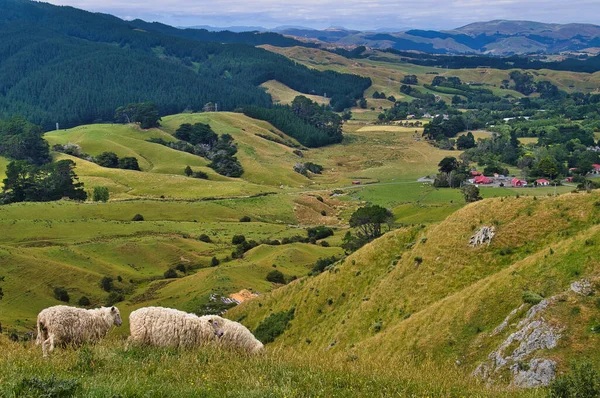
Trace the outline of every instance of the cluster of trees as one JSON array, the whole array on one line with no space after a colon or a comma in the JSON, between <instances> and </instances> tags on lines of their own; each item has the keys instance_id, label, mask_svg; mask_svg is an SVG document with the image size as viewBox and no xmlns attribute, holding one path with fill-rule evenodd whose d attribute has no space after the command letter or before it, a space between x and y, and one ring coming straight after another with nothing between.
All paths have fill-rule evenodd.
<instances>
[{"instance_id":1,"label":"cluster of trees","mask_svg":"<svg viewBox=\"0 0 600 398\"><path fill-rule=\"evenodd\" d=\"M304 96L297 96L290 106L276 106L270 109L255 107L248 107L244 108L244 114L250 117L267 121L290 136L296 139L303 145L309 147L319 147L341 142L343 138L342 131L342 118L337 114L330 111L326 106L321 106Z\"/></svg>"},{"instance_id":2,"label":"cluster of trees","mask_svg":"<svg viewBox=\"0 0 600 398\"><path fill-rule=\"evenodd\" d=\"M322 174L323 166L320 165L312 162L307 162L303 163L296 163L294 166L294 171L305 176L306 176L310 175L307 173L318 174Z\"/></svg>"},{"instance_id":3,"label":"cluster of trees","mask_svg":"<svg viewBox=\"0 0 600 398\"><path fill-rule=\"evenodd\" d=\"M15 160L24 160L37 165L45 164L51 160L48 143L43 138L43 131L41 127L27 122L21 118L14 118L10 120L0 120L0 155Z\"/></svg>"},{"instance_id":4,"label":"cluster of trees","mask_svg":"<svg viewBox=\"0 0 600 398\"><path fill-rule=\"evenodd\" d=\"M75 163L70 160L64 160L39 166L23 160L16 160L9 163L6 170L6 177L3 181L3 191L0 195L0 204L29 201L41 202L59 200L66 197L75 200L83 201L87 199L87 195L73 170Z\"/></svg>"},{"instance_id":5,"label":"cluster of trees","mask_svg":"<svg viewBox=\"0 0 600 398\"><path fill-rule=\"evenodd\" d=\"M207 166L212 168L219 174L230 177L240 177L244 171L241 164L235 155L238 149L231 135L227 134L217 135L208 124L198 123L193 125L187 123L181 125L173 135L181 141L175 142L168 142L162 139L151 139L148 141L170 147L170 148L194 154L206 158L212 162ZM192 168L187 167L183 172L188 176L199 178L207 179L208 177L204 172L193 172Z\"/></svg>"},{"instance_id":6,"label":"cluster of trees","mask_svg":"<svg viewBox=\"0 0 600 398\"><path fill-rule=\"evenodd\" d=\"M455 136L466 128L464 120L462 116L458 115L451 116L447 120L441 115L436 117L429 123L425 125L423 135L429 139L434 140L440 140L444 138L450 138Z\"/></svg>"},{"instance_id":7,"label":"cluster of trees","mask_svg":"<svg viewBox=\"0 0 600 398\"><path fill-rule=\"evenodd\" d=\"M418 79L416 75L405 75L402 80L401 83L408 85L417 85L418 83Z\"/></svg>"},{"instance_id":8,"label":"cluster of trees","mask_svg":"<svg viewBox=\"0 0 600 398\"><path fill-rule=\"evenodd\" d=\"M0 3L0 35L3 39L0 48L0 117L22 114L29 121L39 124L46 130L52 129L57 121L63 127L114 119L114 111L118 106L142 100L155 103L160 115L177 113L186 109L199 110L208 102L219 103L219 109L230 110L249 105L269 107L272 103L270 96L257 86L274 78L299 92L331 95L331 104L337 110L351 106L371 84L370 79L331 71L321 72L298 64L280 55L246 44L251 36L260 42L262 35L230 36L231 45L220 41L198 41L207 36L198 32L175 29L163 29L155 24L148 30L136 29L134 24L111 16L43 3L9 0Z\"/></svg>"},{"instance_id":9,"label":"cluster of trees","mask_svg":"<svg viewBox=\"0 0 600 398\"><path fill-rule=\"evenodd\" d=\"M393 215L390 210L378 205L368 205L360 208L353 213L348 224L355 229L355 236L351 232L347 232L343 240L342 247L348 251L354 251L371 241L382 235L382 225L388 225L388 230L393 222Z\"/></svg>"},{"instance_id":10,"label":"cluster of trees","mask_svg":"<svg viewBox=\"0 0 600 398\"><path fill-rule=\"evenodd\" d=\"M159 126L159 123L161 119L158 108L153 102L146 102L144 103L131 103L126 106L117 108L115 112L115 122L120 123L138 123L142 129L147 129Z\"/></svg>"},{"instance_id":11,"label":"cluster of trees","mask_svg":"<svg viewBox=\"0 0 600 398\"><path fill-rule=\"evenodd\" d=\"M115 168L140 171L139 163L136 157L127 157L119 158L116 153L110 152L103 152L96 156L93 161L100 166L108 168Z\"/></svg>"}]
</instances>

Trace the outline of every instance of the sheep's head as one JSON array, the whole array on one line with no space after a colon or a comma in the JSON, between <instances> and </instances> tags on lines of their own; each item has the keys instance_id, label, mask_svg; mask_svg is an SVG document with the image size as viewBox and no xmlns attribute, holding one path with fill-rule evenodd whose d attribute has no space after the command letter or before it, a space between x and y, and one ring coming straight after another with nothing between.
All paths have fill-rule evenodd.
<instances>
[{"instance_id":1,"label":"sheep's head","mask_svg":"<svg viewBox=\"0 0 600 398\"><path fill-rule=\"evenodd\" d=\"M121 315L120 317L120 312L117 307L114 307L114 306L110 308L110 312L113 319L114 324L118 327L119 326L121 326L122 322Z\"/></svg>"},{"instance_id":2,"label":"sheep's head","mask_svg":"<svg viewBox=\"0 0 600 398\"><path fill-rule=\"evenodd\" d=\"M214 317L216 318L210 318L208 321L212 328L215 335L216 336L220 338L224 335L224 323L222 319L218 318Z\"/></svg>"}]
</instances>

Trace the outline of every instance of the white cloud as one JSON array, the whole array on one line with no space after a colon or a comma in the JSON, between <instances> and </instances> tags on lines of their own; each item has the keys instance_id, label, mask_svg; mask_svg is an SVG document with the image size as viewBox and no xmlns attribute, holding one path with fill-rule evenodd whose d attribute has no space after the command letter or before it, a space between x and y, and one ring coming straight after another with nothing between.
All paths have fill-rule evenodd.
<instances>
[{"instance_id":1,"label":"white cloud","mask_svg":"<svg viewBox=\"0 0 600 398\"><path fill-rule=\"evenodd\" d=\"M593 23L600 12L600 1L596 0L514 0L332 0L251 0L171 0L167 1L117 0L49 0L53 4L69 5L83 9L148 20L155 20L175 25L205 24L210 25L263 25L267 27L296 24L321 28L333 25L362 29L382 27L407 26L439 29L456 27L472 22L496 19L513 19L563 23L570 22L584 22Z\"/></svg>"}]
</instances>

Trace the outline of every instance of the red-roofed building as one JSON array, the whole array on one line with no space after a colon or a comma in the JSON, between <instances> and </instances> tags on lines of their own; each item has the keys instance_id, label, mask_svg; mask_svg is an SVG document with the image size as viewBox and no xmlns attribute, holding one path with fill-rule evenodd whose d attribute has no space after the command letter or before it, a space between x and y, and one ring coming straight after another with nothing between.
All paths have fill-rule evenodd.
<instances>
[{"instance_id":1,"label":"red-roofed building","mask_svg":"<svg viewBox=\"0 0 600 398\"><path fill-rule=\"evenodd\" d=\"M537 179L536 182L538 186L546 186L550 185L550 181L549 181L545 179Z\"/></svg>"},{"instance_id":2,"label":"red-roofed building","mask_svg":"<svg viewBox=\"0 0 600 398\"><path fill-rule=\"evenodd\" d=\"M573 182L573 177L568 177L564 180L567 182Z\"/></svg>"},{"instance_id":3,"label":"red-roofed building","mask_svg":"<svg viewBox=\"0 0 600 398\"><path fill-rule=\"evenodd\" d=\"M527 186L527 182L525 180L521 180L517 178L513 178L511 182L512 186L515 187L523 187Z\"/></svg>"},{"instance_id":4,"label":"red-roofed building","mask_svg":"<svg viewBox=\"0 0 600 398\"><path fill-rule=\"evenodd\" d=\"M481 176L482 174L481 172L477 171L471 171L471 175L474 176Z\"/></svg>"},{"instance_id":5,"label":"red-roofed building","mask_svg":"<svg viewBox=\"0 0 600 398\"><path fill-rule=\"evenodd\" d=\"M592 166L593 168L592 173L595 174L600 174L600 164L593 164Z\"/></svg>"},{"instance_id":6,"label":"red-roofed building","mask_svg":"<svg viewBox=\"0 0 600 398\"><path fill-rule=\"evenodd\" d=\"M490 184L494 181L490 178L486 177L482 175L481 175L474 178L474 183L477 184Z\"/></svg>"}]
</instances>

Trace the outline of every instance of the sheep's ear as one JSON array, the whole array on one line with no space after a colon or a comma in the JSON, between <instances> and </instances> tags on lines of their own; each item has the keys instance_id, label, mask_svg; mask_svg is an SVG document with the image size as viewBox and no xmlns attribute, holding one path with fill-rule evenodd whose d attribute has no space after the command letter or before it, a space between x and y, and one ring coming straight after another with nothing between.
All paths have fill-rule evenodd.
<instances>
[{"instance_id":1,"label":"sheep's ear","mask_svg":"<svg viewBox=\"0 0 600 398\"><path fill-rule=\"evenodd\" d=\"M112 308L111 306L111 312L115 312L116 310L117 309L113 306Z\"/></svg>"}]
</instances>

